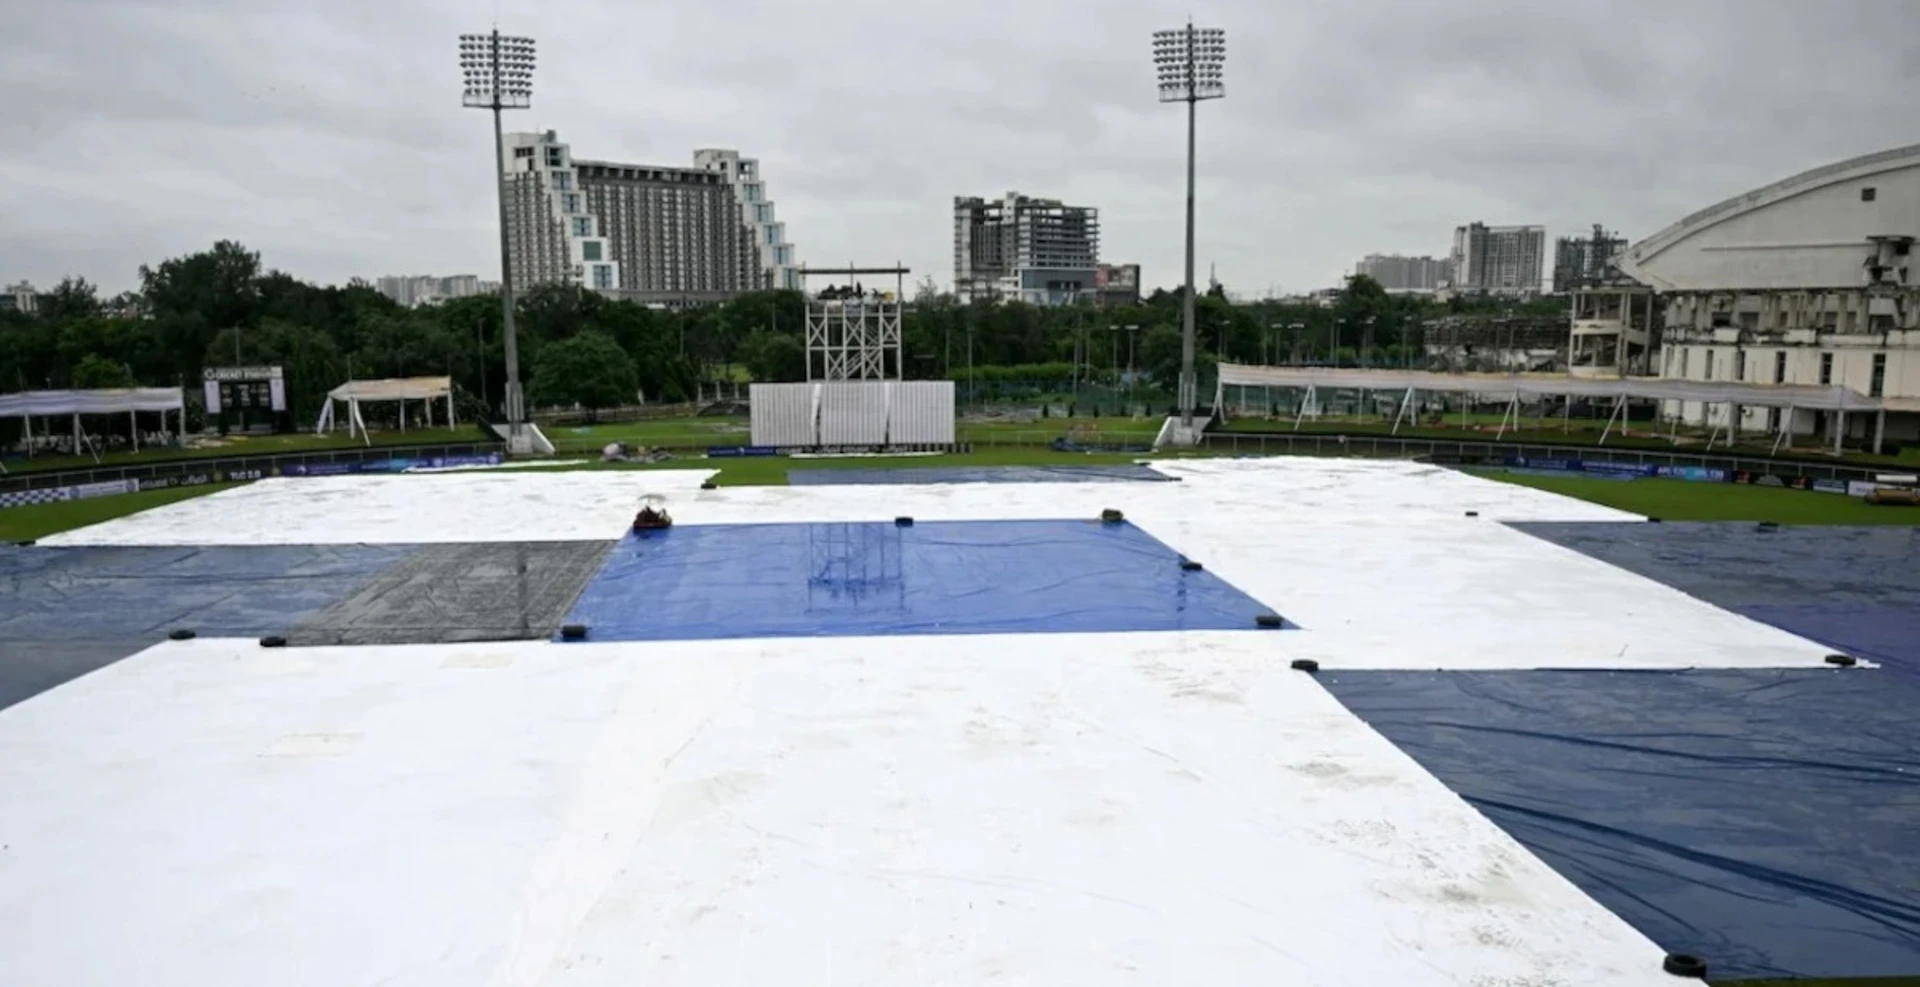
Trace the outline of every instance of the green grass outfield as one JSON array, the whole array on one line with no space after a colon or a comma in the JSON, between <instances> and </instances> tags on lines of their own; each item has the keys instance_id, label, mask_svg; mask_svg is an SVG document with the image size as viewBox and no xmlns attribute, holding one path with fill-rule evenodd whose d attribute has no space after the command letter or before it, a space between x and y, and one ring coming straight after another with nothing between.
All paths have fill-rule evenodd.
<instances>
[{"instance_id":1,"label":"green grass outfield","mask_svg":"<svg viewBox=\"0 0 1920 987\"><path fill-rule=\"evenodd\" d=\"M744 417L696 416L589 425L542 426L561 456L597 455L608 443L619 441L635 447L686 449L745 444L749 439L749 422ZM5 461L6 470L17 473L135 464L145 462L307 452L369 446L368 442L339 432L322 437L308 433L234 437L211 446L183 449L172 447L106 454L97 463L91 456L45 456ZM1146 444L1155 438L1163 418L1046 417L1029 420L968 420L964 415L957 425L957 441L977 446L1042 446L1071 432L1084 440ZM371 446L458 444L486 440L475 426L374 432ZM1551 422L1543 429L1531 418L1520 431L1509 431L1500 441L1594 445L1602 431L1597 422L1576 421L1567 433ZM1455 416L1439 427L1408 425L1400 428L1400 437L1463 441L1493 441L1497 415L1476 415L1465 429ZM1306 422L1299 434L1387 435L1392 425L1373 418ZM1674 446L1661 434L1636 430L1631 436L1609 436L1608 446L1676 451L1698 450L1702 444ZM1293 434L1291 422L1239 419L1228 422L1225 432L1236 435ZM1838 461L1867 465L1914 465L1920 462L1920 448L1896 457L1850 453ZM1714 449L1716 453L1765 457L1766 447L1744 446L1736 450ZM1805 445L1792 451L1800 458L1831 459Z\"/></svg>"},{"instance_id":2,"label":"green grass outfield","mask_svg":"<svg viewBox=\"0 0 1920 987\"><path fill-rule=\"evenodd\" d=\"M677 448L703 448L707 446L746 444L749 440L749 422L743 417L692 417L590 425L547 427L543 430L560 454L596 454L610 442L622 442L634 447ZM1149 443L1158 433L1164 419L1052 417L1023 421L957 421L957 441L977 445L1042 445L1076 430L1090 441L1119 441Z\"/></svg>"},{"instance_id":3,"label":"green grass outfield","mask_svg":"<svg viewBox=\"0 0 1920 987\"><path fill-rule=\"evenodd\" d=\"M719 459L680 458L652 464L584 463L531 467L511 472L550 472L587 470L718 469L715 483L728 486L786 485L788 469L898 468L903 469L938 467L1116 465L1138 462L1142 456L1135 454L1058 453L1044 448L1007 446L970 453L916 456L821 458L751 457ZM0 543L31 540L231 488L240 484L215 484L132 493L82 500L0 509Z\"/></svg>"},{"instance_id":4,"label":"green grass outfield","mask_svg":"<svg viewBox=\"0 0 1920 987\"><path fill-rule=\"evenodd\" d=\"M1636 421L1625 435L1617 426L1608 433L1603 422L1576 419L1564 430L1558 419L1525 419L1497 436L1498 415L1473 415L1466 426L1457 414L1437 425L1403 423L1396 434L1391 421L1374 418L1334 418L1304 421L1296 433L1292 420L1230 419L1221 431L1242 436L1302 434L1326 434L1373 435L1449 441L1550 444L1597 446L1605 433L1607 448L1758 458L1772 458L1771 438L1730 447L1720 443L1707 451L1704 435L1697 430L1681 430L1682 443L1671 442L1667 430ZM1780 451L1788 459L1828 461L1872 467L1920 465L1920 448L1904 449L1899 455L1877 455L1852 449L1837 458L1824 446L1803 435L1794 446Z\"/></svg>"},{"instance_id":5,"label":"green grass outfield","mask_svg":"<svg viewBox=\"0 0 1920 987\"><path fill-rule=\"evenodd\" d=\"M97 461L91 456L37 456L31 459L6 459L5 468L10 473L68 470L186 459L208 459L386 446L458 444L487 441L480 430L470 425L451 428L419 428L406 431L382 431L371 433L371 441L348 437L344 431L328 435L319 435L305 432L263 435L233 436L214 445L189 448L164 447L105 454Z\"/></svg>"},{"instance_id":6,"label":"green grass outfield","mask_svg":"<svg viewBox=\"0 0 1920 987\"><path fill-rule=\"evenodd\" d=\"M148 509L195 498L242 485L235 482L160 489L73 501L67 501L0 509L0 543L34 540L53 534L134 514Z\"/></svg>"},{"instance_id":7,"label":"green grass outfield","mask_svg":"<svg viewBox=\"0 0 1920 987\"><path fill-rule=\"evenodd\" d=\"M909 456L868 456L817 458L800 458L773 456L711 459L692 457L647 464L603 463L556 464L550 467L529 467L515 472L551 472L586 469L600 470L711 469L719 470L713 481L720 486L786 486L788 471L808 469L910 469L947 467L1038 466L1098 466L1131 464L1142 460L1142 453L1059 453L1042 447L1000 446L964 453ZM1181 456L1155 455L1155 459L1198 457L1198 453Z\"/></svg>"},{"instance_id":8,"label":"green grass outfield","mask_svg":"<svg viewBox=\"0 0 1920 987\"><path fill-rule=\"evenodd\" d=\"M1472 471L1487 479L1527 486L1639 514L1671 520L1774 521L1784 524L1825 525L1920 525L1920 508L1874 506L1841 494L1730 484L1661 479L1620 480L1483 471ZM530 467L526 471L692 469L717 469L715 483L725 486L785 485L789 469L905 469L939 467L1114 465L1139 462L1141 454L1061 453L1035 446L1001 445L960 454L820 458L756 457L709 459L688 456L650 465L590 462ZM0 541L30 540L232 487L228 484L177 488L0 510ZM1155 459L1183 458L1156 454Z\"/></svg>"},{"instance_id":9,"label":"green grass outfield","mask_svg":"<svg viewBox=\"0 0 1920 987\"><path fill-rule=\"evenodd\" d=\"M1781 488L1660 478L1614 479L1513 473L1495 470L1472 470L1477 476L1556 493L1638 514L1676 521L1768 521L1800 525L1920 525L1920 508L1870 505L1860 498L1839 494Z\"/></svg>"}]
</instances>

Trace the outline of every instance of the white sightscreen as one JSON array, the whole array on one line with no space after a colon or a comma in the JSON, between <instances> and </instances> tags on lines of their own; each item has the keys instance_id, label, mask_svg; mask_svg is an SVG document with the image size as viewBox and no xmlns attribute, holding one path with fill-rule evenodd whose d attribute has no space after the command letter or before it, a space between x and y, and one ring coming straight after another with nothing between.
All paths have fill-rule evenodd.
<instances>
[{"instance_id":1,"label":"white sightscreen","mask_svg":"<svg viewBox=\"0 0 1920 987\"><path fill-rule=\"evenodd\" d=\"M863 445L884 445L887 441L889 383L882 381L843 381L820 383L819 443L826 446Z\"/></svg>"},{"instance_id":2,"label":"white sightscreen","mask_svg":"<svg viewBox=\"0 0 1920 987\"><path fill-rule=\"evenodd\" d=\"M952 381L907 381L894 384L890 410L889 441L896 444L930 444L949 445L955 443L954 385Z\"/></svg>"},{"instance_id":3,"label":"white sightscreen","mask_svg":"<svg viewBox=\"0 0 1920 987\"><path fill-rule=\"evenodd\" d=\"M750 386L750 420L751 444L758 446L783 447L810 447L818 444L815 426L815 385L806 383L783 383L765 384L755 383Z\"/></svg>"}]
</instances>

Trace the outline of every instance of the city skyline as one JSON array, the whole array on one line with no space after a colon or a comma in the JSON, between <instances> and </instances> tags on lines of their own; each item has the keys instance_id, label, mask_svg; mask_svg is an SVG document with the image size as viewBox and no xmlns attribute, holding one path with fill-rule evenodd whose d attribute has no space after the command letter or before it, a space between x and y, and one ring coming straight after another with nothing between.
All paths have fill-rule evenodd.
<instances>
[{"instance_id":1,"label":"city skyline","mask_svg":"<svg viewBox=\"0 0 1920 987\"><path fill-rule=\"evenodd\" d=\"M1884 121L1896 118L1913 58L1864 3L1821 5L1700 3L1637 22L1606 11L1567 10L1553 19L1525 18L1512 0L1438 8L1394 0L1338 13L1235 1L1197 12L1238 38L1229 81L1241 95L1213 107L1199 159L1200 265L1245 293L1327 286L1365 253L1430 253L1462 217L1516 218L1573 233L1599 215L1631 236L1779 175L1901 142ZM448 38L471 27L467 11L424 1L394 5L371 27L349 11L230 0L192 0L159 8L50 7L0 36L0 75L16 86L1 196L0 279L48 284L75 273L113 292L135 286L138 264L232 238L260 251L268 265L323 284L423 266L496 277L485 132L460 111ZM1169 286L1180 266L1180 114L1155 102L1147 39L1164 18L1147 4L1063 3L1027 10L1036 30L1005 37L993 9L902 11L850 2L828 11L761 10L754 38L707 46L686 39L729 36L739 12L727 5L662 13L581 0L554 17L527 0L500 0L498 23L539 37L543 56L532 110L516 115L514 130L555 129L600 157L678 163L692 147L742 147L766 162L802 261L829 265L877 255L933 272L948 271L953 191L1022 188L1102 207L1103 253L1141 263L1153 287ZM767 66L804 45L833 45L849 17L885 33L881 53L799 77ZM631 57L595 58L604 37L630 38ZM1728 71L1762 57L1778 69L1755 77Z\"/></svg>"}]
</instances>

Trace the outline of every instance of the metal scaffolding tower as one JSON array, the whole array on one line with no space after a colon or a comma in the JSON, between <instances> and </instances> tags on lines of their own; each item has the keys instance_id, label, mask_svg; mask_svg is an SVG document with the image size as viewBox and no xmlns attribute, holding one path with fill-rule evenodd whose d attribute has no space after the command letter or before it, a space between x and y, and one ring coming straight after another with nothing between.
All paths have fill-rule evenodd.
<instances>
[{"instance_id":1,"label":"metal scaffolding tower","mask_svg":"<svg viewBox=\"0 0 1920 987\"><path fill-rule=\"evenodd\" d=\"M823 277L846 278L846 284L836 284L808 295L806 323L807 381L898 380L903 377L902 322L905 276L911 272L903 266L867 268L810 269L803 265L798 272L800 278ZM894 274L897 286L891 292L868 287L858 279L866 276Z\"/></svg>"}]
</instances>

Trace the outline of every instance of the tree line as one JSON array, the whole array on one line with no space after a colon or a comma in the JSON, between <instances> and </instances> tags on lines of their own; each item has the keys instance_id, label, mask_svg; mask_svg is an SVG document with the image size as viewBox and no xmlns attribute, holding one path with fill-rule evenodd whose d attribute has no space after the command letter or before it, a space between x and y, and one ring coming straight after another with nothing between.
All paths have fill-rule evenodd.
<instances>
[{"instance_id":1,"label":"tree line","mask_svg":"<svg viewBox=\"0 0 1920 987\"><path fill-rule=\"evenodd\" d=\"M401 307L365 282L322 287L262 266L260 255L230 240L208 249L139 268L139 289L107 300L86 280L69 276L41 298L34 313L0 312L0 391L69 387L196 386L205 366L283 365L290 411L298 422L313 420L327 391L348 379L434 375L451 376L467 413L501 407L506 384L499 298L479 295L416 308ZM519 294L514 314L529 406L600 408L635 402L687 402L714 381L805 379L805 298L794 291L755 292L699 309L661 310L565 285L538 285ZM1126 377L1157 389L1171 390L1180 360L1180 294L1160 289L1136 305L1097 308L980 302L961 305L928 282L913 295L903 321L903 373L910 378L1115 383ZM1216 361L1405 364L1415 359L1421 325L1449 314L1505 312L1497 303L1448 303L1388 294L1369 278L1354 277L1332 306L1281 302L1232 303L1218 287L1196 301L1196 334L1203 377Z\"/></svg>"}]
</instances>

